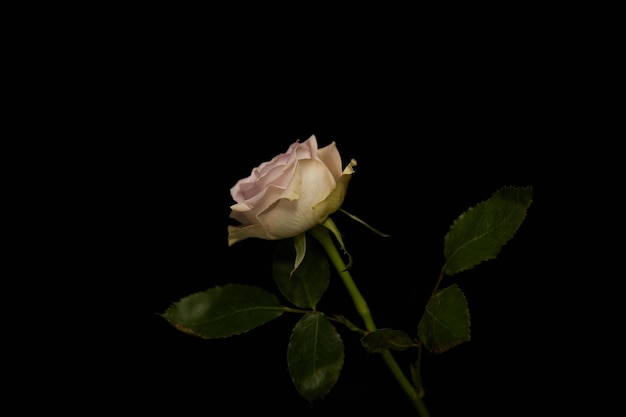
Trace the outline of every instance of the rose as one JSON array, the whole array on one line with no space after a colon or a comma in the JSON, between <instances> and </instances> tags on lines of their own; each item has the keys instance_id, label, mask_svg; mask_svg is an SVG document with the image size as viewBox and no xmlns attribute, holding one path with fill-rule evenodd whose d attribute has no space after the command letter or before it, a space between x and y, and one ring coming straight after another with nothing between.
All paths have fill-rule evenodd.
<instances>
[{"instance_id":1,"label":"rose","mask_svg":"<svg viewBox=\"0 0 626 417\"><path fill-rule=\"evenodd\" d=\"M342 172L342 161L334 141L329 145L318 149L317 138L313 135L302 143L298 140L291 145L286 152L278 155L254 168L249 176L238 181L230 190L232 198L236 203L231 206L230 217L238 221L240 226L228 225L228 246L244 239L253 237L271 240L277 240L296 236L325 221L329 215L338 210L343 203L349 181L356 163L353 158Z\"/></svg>"}]
</instances>

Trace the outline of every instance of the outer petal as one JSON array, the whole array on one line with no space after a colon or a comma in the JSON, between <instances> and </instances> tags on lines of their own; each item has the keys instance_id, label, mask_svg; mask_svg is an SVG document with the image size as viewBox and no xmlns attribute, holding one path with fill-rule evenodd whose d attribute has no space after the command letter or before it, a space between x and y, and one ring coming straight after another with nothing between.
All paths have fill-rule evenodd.
<instances>
[{"instance_id":1,"label":"outer petal","mask_svg":"<svg viewBox=\"0 0 626 417\"><path fill-rule=\"evenodd\" d=\"M323 162L313 159L307 159L298 161L298 166L292 182L285 193L299 196L295 199L281 198L276 205L257 216L258 220L269 233L271 239L280 239L294 236L309 229L318 223L313 211L313 207L328 197L336 186L336 182L331 173ZM300 194L300 190L307 191Z\"/></svg>"},{"instance_id":2,"label":"outer petal","mask_svg":"<svg viewBox=\"0 0 626 417\"><path fill-rule=\"evenodd\" d=\"M318 150L317 155L320 160L326 165L333 175L336 180L341 176L342 172L342 163L341 158L336 146L336 143L333 141L332 143Z\"/></svg>"},{"instance_id":3,"label":"outer petal","mask_svg":"<svg viewBox=\"0 0 626 417\"><path fill-rule=\"evenodd\" d=\"M253 225L245 226L236 226L228 225L228 245L231 246L235 243L245 239L254 237L269 240L270 238L266 233L262 226L258 224Z\"/></svg>"},{"instance_id":4,"label":"outer petal","mask_svg":"<svg viewBox=\"0 0 626 417\"><path fill-rule=\"evenodd\" d=\"M347 165L339 179L335 188L327 198L313 207L314 216L317 222L322 223L331 214L340 208L344 201L348 185L354 171L353 167L358 163L353 158L350 163Z\"/></svg>"}]
</instances>

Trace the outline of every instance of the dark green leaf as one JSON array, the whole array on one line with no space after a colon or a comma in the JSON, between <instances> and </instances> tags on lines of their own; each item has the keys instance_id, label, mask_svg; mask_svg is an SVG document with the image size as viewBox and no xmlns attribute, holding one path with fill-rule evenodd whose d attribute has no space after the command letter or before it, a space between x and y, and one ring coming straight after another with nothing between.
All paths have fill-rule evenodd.
<instances>
[{"instance_id":1,"label":"dark green leaf","mask_svg":"<svg viewBox=\"0 0 626 417\"><path fill-rule=\"evenodd\" d=\"M279 302L276 296L258 287L238 284L227 284L229 285L215 287L186 297L170 306L161 316L178 329L186 333L203 338L216 338L227 337L240 334L262 325L282 315L284 308Z\"/></svg>"},{"instance_id":2,"label":"dark green leaf","mask_svg":"<svg viewBox=\"0 0 626 417\"><path fill-rule=\"evenodd\" d=\"M369 333L361 339L362 345L366 348L369 353L379 353L386 349L391 349L401 351L408 349L408 348L417 346L416 342L406 333L400 330L388 329L379 329Z\"/></svg>"},{"instance_id":3,"label":"dark green leaf","mask_svg":"<svg viewBox=\"0 0 626 417\"><path fill-rule=\"evenodd\" d=\"M418 336L420 340L429 351L436 353L440 353L460 344L470 340L470 321L469 312L464 294L457 285L454 284L437 292L428 302L424 313L418 325Z\"/></svg>"},{"instance_id":4,"label":"dark green leaf","mask_svg":"<svg viewBox=\"0 0 626 417\"><path fill-rule=\"evenodd\" d=\"M495 258L500 251L502 246L512 238L524 220L528 208L532 201L532 187L504 187L494 193L490 199L480 203L459 216L451 226L444 239L445 272L450 275L469 269L482 262Z\"/></svg>"},{"instance_id":5,"label":"dark green leaf","mask_svg":"<svg viewBox=\"0 0 626 417\"><path fill-rule=\"evenodd\" d=\"M311 313L303 316L293 329L288 348L288 367L293 381L299 393L310 402L322 398L330 392L338 380L344 362L344 346L340 336L328 319L321 313Z\"/></svg>"},{"instance_id":6,"label":"dark green leaf","mask_svg":"<svg viewBox=\"0 0 626 417\"><path fill-rule=\"evenodd\" d=\"M282 294L297 307L306 308L314 308L328 287L330 278L330 266L326 255L321 250L318 243L306 235L306 253L297 269L293 272L294 261L296 254L293 239L285 239L277 241L274 256L273 269L274 279Z\"/></svg>"}]
</instances>

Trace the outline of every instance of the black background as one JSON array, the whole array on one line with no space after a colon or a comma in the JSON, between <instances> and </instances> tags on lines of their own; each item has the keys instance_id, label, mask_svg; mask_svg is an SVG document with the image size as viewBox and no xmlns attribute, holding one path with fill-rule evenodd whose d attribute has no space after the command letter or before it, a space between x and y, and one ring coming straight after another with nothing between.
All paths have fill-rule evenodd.
<instances>
[{"instance_id":1,"label":"black background","mask_svg":"<svg viewBox=\"0 0 626 417\"><path fill-rule=\"evenodd\" d=\"M88 212L98 227L81 232L102 243L83 249L91 277L97 277L108 331L93 330L100 350L90 360L85 373L101 379L97 404L137 411L176 410L178 415L253 412L300 416L379 410L396 415L413 415L409 403L378 355L366 355L354 333L339 329L347 349L344 367L335 389L312 407L296 391L287 371L286 350L290 331L298 318L287 315L243 335L221 340L201 340L179 332L157 315L183 296L229 282L256 284L278 294L271 275L272 242L252 239L227 247L231 187L254 167L288 148L289 144L316 134L320 147L335 141L345 164L352 158L358 161L343 207L392 237L382 238L337 212L334 218L354 259L352 273L370 307L378 327L391 327L414 334L421 312L443 263L443 237L456 217L503 186L534 186L534 200L520 229L498 257L443 282L457 283L467 296L472 322L472 340L440 355L426 354L422 360L426 403L434 417L459 415L463 412L492 416L533 409L538 402L551 409L560 405L554 386L564 376L562 324L570 319L568 302L556 287L565 279L549 271L558 228L564 227L558 215L561 185L571 174L562 157L579 151L568 137L588 127L577 111L581 90L572 87L568 52L543 39L540 43L515 33L503 38L487 33L441 40L443 33L424 36L414 43L411 25L401 25L396 33L346 38L329 49L313 35L297 47L281 43L285 36L249 37L234 46L225 33L178 32L175 37L147 33L109 53L116 59L89 62L84 92L77 95L78 105L101 98L97 106L83 108L79 114L92 140L85 146L80 164L96 175L90 179L88 196L75 211ZM336 275L320 307L360 322ZM413 358L410 350L395 355L405 370Z\"/></svg>"},{"instance_id":2,"label":"black background","mask_svg":"<svg viewBox=\"0 0 626 417\"><path fill-rule=\"evenodd\" d=\"M121 348L129 366L118 376L123 388L130 379L151 407L175 403L184 408L202 404L237 411L259 410L304 415L324 415L337 410L366 411L378 407L410 416L410 405L378 355L366 355L354 333L340 330L346 346L345 367L333 392L312 407L297 394L286 369L286 351L289 333L297 318L288 315L244 335L222 340L202 340L180 333L156 315L183 296L228 282L256 284L278 294L271 277L272 242L251 239L226 247L231 185L260 163L285 150L294 140L316 135L321 147L335 140L345 163L352 157L358 161L343 208L392 236L383 239L339 213L334 216L354 260L353 275L368 302L378 326L395 328L414 334L423 306L443 263L443 238L453 220L466 209L489 197L497 189L505 185L533 186L536 194L526 219L516 236L504 247L499 257L444 282L457 282L467 296L472 322L472 340L441 355L426 354L422 361L427 404L434 416L451 415L462 410L497 413L515 404L528 387L528 380L546 377L535 358L553 321L542 309L548 303L544 286L546 204L546 184L540 170L549 162L528 143L538 127L529 112L517 107L515 112L499 101L477 112L443 107L437 111L398 104L391 107L379 105L380 95L349 110L325 105L329 97L309 91L295 98L291 112L256 118L251 109L239 114L233 123L216 130L209 109L206 123L193 122L193 130L181 123L164 122L169 139L156 127L151 128L163 139L135 149L127 169L134 171L125 187L126 195L115 208L127 227L111 257L131 265L121 270L120 293L127 292L128 281L134 290L131 308L142 307L132 319L132 343ZM346 315L359 324L349 297L335 275L321 308ZM405 371L415 352L402 352L396 355ZM315 99L316 106L299 107L297 102ZM545 379L533 384L534 396ZM130 390L129 398L136 398L137 392ZM381 97L387 104L393 97Z\"/></svg>"}]
</instances>

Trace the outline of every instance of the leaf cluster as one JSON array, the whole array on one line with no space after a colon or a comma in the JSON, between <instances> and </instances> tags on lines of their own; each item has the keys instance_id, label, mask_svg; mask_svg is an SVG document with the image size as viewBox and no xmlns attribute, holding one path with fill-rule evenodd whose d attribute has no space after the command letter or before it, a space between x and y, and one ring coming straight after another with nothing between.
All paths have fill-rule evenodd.
<instances>
[{"instance_id":1,"label":"leaf cluster","mask_svg":"<svg viewBox=\"0 0 626 417\"><path fill-rule=\"evenodd\" d=\"M329 287L331 272L330 264L326 255L311 237L298 237L298 250L290 240L277 241L273 263L274 280L281 294L289 303L281 302L277 296L259 287L234 283L215 287L188 296L172 304L161 316L180 331L200 338L211 339L240 335L289 313L302 314L292 330L287 350L287 361L290 375L299 393L311 402L322 398L330 392L338 380L344 361L344 344L336 325L344 325L348 330L362 333L361 343L369 353L415 349L441 353L470 340L470 315L466 297L457 284L442 287L443 278L471 269L485 261L494 259L521 226L532 200L532 187L504 187L497 191L488 199L470 208L455 219L444 238L443 256L444 262L430 298L423 309L411 308L418 318L415 335L393 329L362 330L342 316L330 316L318 310L317 305ZM421 354L411 366L411 376L416 387L421 387L419 372ZM298 267L294 269L296 255ZM301 250L305 244L306 251Z\"/></svg>"}]
</instances>

